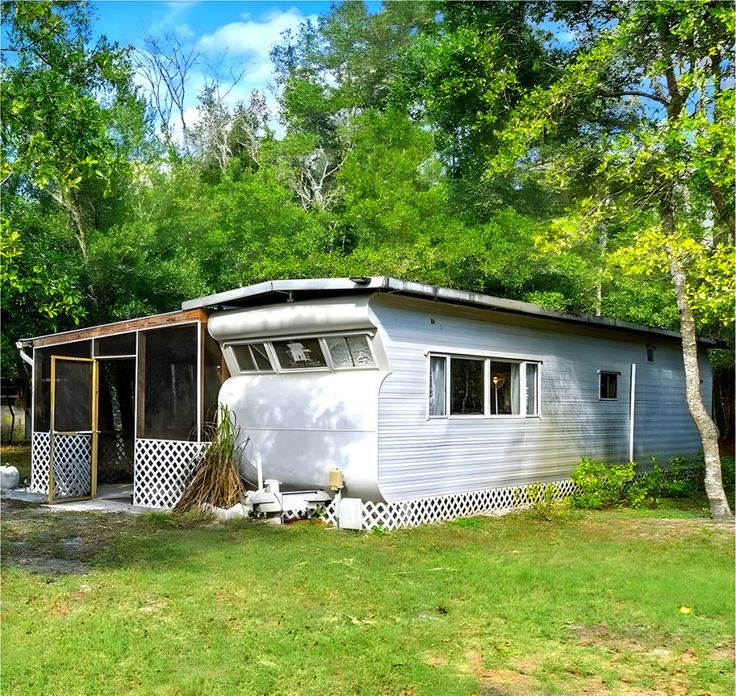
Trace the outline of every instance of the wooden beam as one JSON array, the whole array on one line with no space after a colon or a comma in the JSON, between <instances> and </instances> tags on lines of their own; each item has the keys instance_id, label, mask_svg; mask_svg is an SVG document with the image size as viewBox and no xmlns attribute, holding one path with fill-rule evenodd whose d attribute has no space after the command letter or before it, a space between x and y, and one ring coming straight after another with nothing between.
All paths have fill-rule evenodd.
<instances>
[{"instance_id":1,"label":"wooden beam","mask_svg":"<svg viewBox=\"0 0 736 696\"><path fill-rule=\"evenodd\" d=\"M42 347L115 335L140 330L162 328L182 323L197 321L203 323L207 323L208 313L201 309L192 309L183 311L138 318L66 332L38 337L31 339L34 348Z\"/></svg>"}]
</instances>

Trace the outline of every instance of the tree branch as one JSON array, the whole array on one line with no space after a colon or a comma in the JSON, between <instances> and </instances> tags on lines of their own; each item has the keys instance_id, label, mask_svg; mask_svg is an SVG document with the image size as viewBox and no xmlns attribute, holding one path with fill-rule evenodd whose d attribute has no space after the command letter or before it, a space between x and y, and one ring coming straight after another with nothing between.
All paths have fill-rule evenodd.
<instances>
[{"instance_id":1,"label":"tree branch","mask_svg":"<svg viewBox=\"0 0 736 696\"><path fill-rule=\"evenodd\" d=\"M639 90L631 90L611 91L599 89L598 92L600 96L612 98L618 98L628 96L636 96L652 100L667 106L669 105L669 101L665 98L656 94L654 94Z\"/></svg>"}]
</instances>

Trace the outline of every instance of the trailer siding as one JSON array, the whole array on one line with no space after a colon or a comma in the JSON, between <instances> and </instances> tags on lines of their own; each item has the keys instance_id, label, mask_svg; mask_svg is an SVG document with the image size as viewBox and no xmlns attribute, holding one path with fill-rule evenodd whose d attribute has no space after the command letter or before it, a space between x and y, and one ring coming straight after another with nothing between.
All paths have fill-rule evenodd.
<instances>
[{"instance_id":1,"label":"trailer siding","mask_svg":"<svg viewBox=\"0 0 736 696\"><path fill-rule=\"evenodd\" d=\"M378 472L380 492L388 502L566 478L583 455L619 462L628 459L631 364L637 364L635 432L635 457L644 462L652 455L665 456L697 452L701 443L685 403L684 379L679 341L658 337L654 364L646 364L646 347L653 339L563 323L381 294L373 296L370 304L391 369L380 390L378 412ZM541 361L541 417L473 417L427 418L429 351L527 358ZM618 372L618 400L605 402L598 399L600 370ZM702 361L703 393L709 403L710 373L706 359Z\"/></svg>"}]
</instances>

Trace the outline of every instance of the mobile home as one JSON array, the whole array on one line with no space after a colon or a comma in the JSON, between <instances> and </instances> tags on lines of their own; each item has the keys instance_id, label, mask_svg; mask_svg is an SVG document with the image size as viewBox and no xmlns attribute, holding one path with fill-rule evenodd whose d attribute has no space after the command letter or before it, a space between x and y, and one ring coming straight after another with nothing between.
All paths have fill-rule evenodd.
<instances>
[{"instance_id":1,"label":"mobile home","mask_svg":"<svg viewBox=\"0 0 736 696\"><path fill-rule=\"evenodd\" d=\"M661 459L698 451L701 441L687 409L680 342L676 333L603 318L563 314L525 303L382 277L272 281L184 302L183 313L197 312L201 333L192 356L192 383L200 384L194 413L200 427L216 384L220 402L228 405L236 416L242 444L241 472L248 481L269 480L280 494L291 491L312 492L314 500L328 501L335 491L371 515L367 522L394 525L443 518L512 504L514 495L533 482L558 482L562 493L569 488L569 475L583 455L613 461ZM180 442L205 446L193 431L178 440L145 427L148 410L158 409L165 424L167 404L156 396L170 392L177 371L165 372L160 389L147 388L139 368L146 360L138 337L138 378L132 396L138 416L133 468L136 483L155 455L158 484L168 491L164 507L172 505L192 467L171 461L180 456ZM704 344L701 348L702 391L708 405L712 388ZM34 466L42 470L44 457L34 455ZM210 364L209 381L198 372ZM36 355L36 371L47 373ZM42 387L33 398L48 399Z\"/></svg>"}]
</instances>

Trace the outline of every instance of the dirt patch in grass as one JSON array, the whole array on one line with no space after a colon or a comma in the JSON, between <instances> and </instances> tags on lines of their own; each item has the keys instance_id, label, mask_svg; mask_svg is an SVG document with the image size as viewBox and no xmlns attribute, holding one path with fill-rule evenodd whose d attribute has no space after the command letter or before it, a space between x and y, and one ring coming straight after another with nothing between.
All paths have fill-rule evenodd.
<instances>
[{"instance_id":1,"label":"dirt patch in grass","mask_svg":"<svg viewBox=\"0 0 736 696\"><path fill-rule=\"evenodd\" d=\"M489 669L485 667L482 655L478 651L468 650L465 655L468 668L481 683L477 696L531 696L543 693L540 683L528 674L510 669L500 668Z\"/></svg>"},{"instance_id":2,"label":"dirt patch in grass","mask_svg":"<svg viewBox=\"0 0 736 696\"><path fill-rule=\"evenodd\" d=\"M711 535L718 542L727 541L731 547L735 528L733 520L727 521L712 520L706 517L683 517L663 518L647 516L645 517L634 517L616 520L615 534L620 535L623 528L632 539L645 539L653 541L669 541L687 538L705 533ZM591 532L605 536L607 527L610 527L610 521L604 516L599 515L585 520L583 524ZM618 510L609 514L619 517ZM629 517L624 512L621 517Z\"/></svg>"},{"instance_id":3,"label":"dirt patch in grass","mask_svg":"<svg viewBox=\"0 0 736 696\"><path fill-rule=\"evenodd\" d=\"M81 513L55 511L37 504L14 500L3 500L0 506L0 515L2 519L2 530L1 547L4 567L20 567L30 572L50 575L87 574L90 569L89 564L118 537L125 526L131 524L130 515L109 513Z\"/></svg>"}]
</instances>

